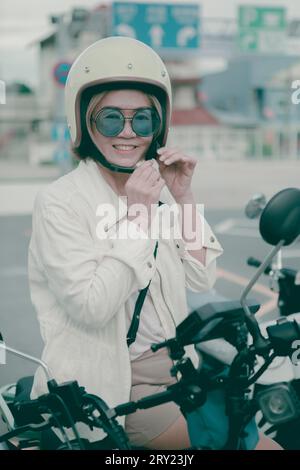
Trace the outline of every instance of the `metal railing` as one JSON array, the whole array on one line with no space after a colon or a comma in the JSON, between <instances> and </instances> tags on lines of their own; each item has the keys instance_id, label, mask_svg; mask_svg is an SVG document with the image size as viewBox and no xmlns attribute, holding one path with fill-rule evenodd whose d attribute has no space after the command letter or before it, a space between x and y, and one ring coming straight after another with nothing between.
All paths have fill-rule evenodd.
<instances>
[{"instance_id":1,"label":"metal railing","mask_svg":"<svg viewBox=\"0 0 300 470\"><path fill-rule=\"evenodd\" d=\"M221 126L182 126L172 127L167 145L183 148L186 153L201 159L218 160L271 159L300 160L300 125L286 126L269 126L252 129L246 128L237 128Z\"/></svg>"}]
</instances>

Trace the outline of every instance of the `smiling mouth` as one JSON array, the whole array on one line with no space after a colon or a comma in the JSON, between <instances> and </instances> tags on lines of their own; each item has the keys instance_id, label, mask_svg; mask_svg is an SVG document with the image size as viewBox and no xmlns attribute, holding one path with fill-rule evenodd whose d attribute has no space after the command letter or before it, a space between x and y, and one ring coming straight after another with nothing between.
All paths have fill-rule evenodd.
<instances>
[{"instance_id":1,"label":"smiling mouth","mask_svg":"<svg viewBox=\"0 0 300 470\"><path fill-rule=\"evenodd\" d=\"M116 150L123 151L131 151L137 148L137 146L131 145L113 145L113 146Z\"/></svg>"}]
</instances>

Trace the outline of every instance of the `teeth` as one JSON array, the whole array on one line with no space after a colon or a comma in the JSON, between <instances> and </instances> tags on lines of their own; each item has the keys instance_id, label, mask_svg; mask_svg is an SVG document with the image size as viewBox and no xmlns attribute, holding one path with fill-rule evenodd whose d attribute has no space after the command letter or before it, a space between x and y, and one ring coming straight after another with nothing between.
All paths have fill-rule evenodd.
<instances>
[{"instance_id":1,"label":"teeth","mask_svg":"<svg viewBox=\"0 0 300 470\"><path fill-rule=\"evenodd\" d=\"M114 145L115 148L121 150L132 150L136 148L136 146L128 145Z\"/></svg>"}]
</instances>

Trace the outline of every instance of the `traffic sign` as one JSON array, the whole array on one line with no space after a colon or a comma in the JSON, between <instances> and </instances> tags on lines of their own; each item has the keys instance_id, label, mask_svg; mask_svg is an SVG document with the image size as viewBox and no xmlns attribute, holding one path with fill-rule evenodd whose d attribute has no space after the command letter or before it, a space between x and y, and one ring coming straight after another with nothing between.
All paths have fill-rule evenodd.
<instances>
[{"instance_id":1,"label":"traffic sign","mask_svg":"<svg viewBox=\"0 0 300 470\"><path fill-rule=\"evenodd\" d=\"M157 50L166 49L180 51L196 51L200 46L200 5L195 3L174 3L170 4L164 3L136 3L119 1L113 3L112 14L112 35L127 36L135 38L149 45Z\"/></svg>"},{"instance_id":2,"label":"traffic sign","mask_svg":"<svg viewBox=\"0 0 300 470\"><path fill-rule=\"evenodd\" d=\"M272 53L276 52L276 53L284 51L285 47L286 31L287 24L286 19L286 9L283 7L267 7L245 6L240 6L238 13L238 41L240 50L244 52Z\"/></svg>"},{"instance_id":3,"label":"traffic sign","mask_svg":"<svg viewBox=\"0 0 300 470\"><path fill-rule=\"evenodd\" d=\"M70 133L67 124L63 122L54 122L51 129L51 137L53 141L58 141L63 142L61 141L68 142L70 139Z\"/></svg>"},{"instance_id":4,"label":"traffic sign","mask_svg":"<svg viewBox=\"0 0 300 470\"><path fill-rule=\"evenodd\" d=\"M71 63L67 62L59 62L54 66L53 71L53 76L55 81L60 87L64 87L66 82L69 71L71 67Z\"/></svg>"}]
</instances>

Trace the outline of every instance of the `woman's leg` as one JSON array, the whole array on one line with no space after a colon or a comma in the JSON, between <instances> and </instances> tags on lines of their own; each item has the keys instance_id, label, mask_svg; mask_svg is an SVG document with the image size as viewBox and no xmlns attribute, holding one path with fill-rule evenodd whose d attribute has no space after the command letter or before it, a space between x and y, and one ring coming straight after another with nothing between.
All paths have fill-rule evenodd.
<instances>
[{"instance_id":1,"label":"woman's leg","mask_svg":"<svg viewBox=\"0 0 300 470\"><path fill-rule=\"evenodd\" d=\"M255 450L283 450L283 448L277 443L263 434L260 433L259 436L260 438Z\"/></svg>"},{"instance_id":2,"label":"woman's leg","mask_svg":"<svg viewBox=\"0 0 300 470\"><path fill-rule=\"evenodd\" d=\"M144 446L150 449L165 450L178 450L187 449L191 447L191 445L188 433L186 421L184 417L180 416L173 424L168 427L168 429L152 440Z\"/></svg>"},{"instance_id":3,"label":"woman's leg","mask_svg":"<svg viewBox=\"0 0 300 470\"><path fill-rule=\"evenodd\" d=\"M146 447L150 449L163 450L176 450L187 449L191 447L191 445L187 429L186 422L183 416L182 416L177 419L178 420L174 423L164 432L151 441L146 444ZM260 433L259 437L260 437L258 444L254 450L283 450L283 448L277 443L265 435Z\"/></svg>"}]
</instances>

